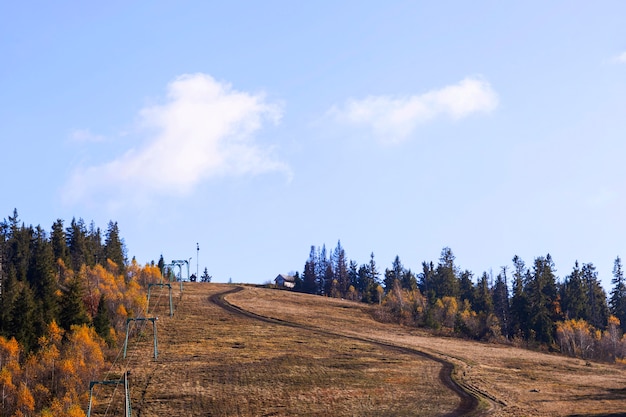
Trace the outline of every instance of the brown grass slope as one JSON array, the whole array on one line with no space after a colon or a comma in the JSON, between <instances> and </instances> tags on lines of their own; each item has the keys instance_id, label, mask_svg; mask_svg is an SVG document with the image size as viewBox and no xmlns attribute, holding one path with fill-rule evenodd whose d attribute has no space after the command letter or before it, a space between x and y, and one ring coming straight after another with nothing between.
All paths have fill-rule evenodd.
<instances>
[{"instance_id":1,"label":"brown grass slope","mask_svg":"<svg viewBox=\"0 0 626 417\"><path fill-rule=\"evenodd\" d=\"M448 362L454 364L454 376L458 382L483 401L477 412L498 415L582 415L618 413L626 410L626 371L620 366L596 364L587 367L583 361L511 348L429 336L420 331L375 322L370 317L367 305L288 292L247 287L242 291L224 296L227 302L263 317L247 315L216 304L216 296L234 288L223 284L188 283L177 302L175 316L169 319L166 296L151 301L150 315L158 315L159 358L152 359L152 331L148 327L140 338L131 338L127 361L118 360L112 374L119 375L125 369L131 369L130 384L134 416L347 416L460 415L467 411L468 400L450 387ZM101 388L96 393L100 403L92 415L116 415L121 415L123 400L119 390Z\"/></svg>"}]
</instances>

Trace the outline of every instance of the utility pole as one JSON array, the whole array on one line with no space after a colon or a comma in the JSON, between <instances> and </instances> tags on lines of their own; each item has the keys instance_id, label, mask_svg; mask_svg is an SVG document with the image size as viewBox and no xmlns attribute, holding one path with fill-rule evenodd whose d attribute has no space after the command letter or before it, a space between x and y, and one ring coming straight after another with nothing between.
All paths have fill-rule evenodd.
<instances>
[{"instance_id":1,"label":"utility pole","mask_svg":"<svg viewBox=\"0 0 626 417\"><path fill-rule=\"evenodd\" d=\"M197 264L196 279L199 280L199 243L197 243L197 255L196 260L197 258Z\"/></svg>"}]
</instances>

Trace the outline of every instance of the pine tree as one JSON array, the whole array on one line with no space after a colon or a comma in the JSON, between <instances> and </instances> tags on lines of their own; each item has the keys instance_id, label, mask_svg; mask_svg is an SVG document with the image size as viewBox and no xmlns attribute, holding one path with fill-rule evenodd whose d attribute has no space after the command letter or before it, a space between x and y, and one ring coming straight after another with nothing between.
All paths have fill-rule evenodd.
<instances>
[{"instance_id":1,"label":"pine tree","mask_svg":"<svg viewBox=\"0 0 626 417\"><path fill-rule=\"evenodd\" d=\"M8 233L7 240L5 244L5 263L7 268L14 267L16 275L17 281L25 281L27 274L30 261L31 250L30 246L33 235L33 230L32 226L26 227L23 223L20 227L17 210L15 208L13 216L9 216L7 226Z\"/></svg>"},{"instance_id":2,"label":"pine tree","mask_svg":"<svg viewBox=\"0 0 626 417\"><path fill-rule=\"evenodd\" d=\"M402 281L405 269L397 254L392 264L392 269L386 269L384 276L384 283L385 290L388 294L393 290L396 280L401 287L402 285Z\"/></svg>"},{"instance_id":3,"label":"pine tree","mask_svg":"<svg viewBox=\"0 0 626 417\"><path fill-rule=\"evenodd\" d=\"M455 257L450 248L446 247L442 249L440 259L433 278L433 282L429 291L432 291L435 298L452 297L459 297L459 282L457 276L457 269L454 263Z\"/></svg>"},{"instance_id":4,"label":"pine tree","mask_svg":"<svg viewBox=\"0 0 626 417\"><path fill-rule=\"evenodd\" d=\"M350 283L348 272L348 266L345 251L341 245L341 241L338 241L337 246L333 252L332 257L332 263L334 276L333 279L337 281L338 291L341 297L345 297L347 293Z\"/></svg>"},{"instance_id":5,"label":"pine tree","mask_svg":"<svg viewBox=\"0 0 626 417\"><path fill-rule=\"evenodd\" d=\"M471 271L465 270L460 274L459 285L459 298L461 302L466 300L471 304L469 305L474 305L474 300L475 290L472 278L473 275Z\"/></svg>"},{"instance_id":6,"label":"pine tree","mask_svg":"<svg viewBox=\"0 0 626 417\"><path fill-rule=\"evenodd\" d=\"M87 232L82 217L77 221L73 218L70 225L66 230L67 244L70 253L71 267L74 271L78 271L82 265L93 266L94 262L92 254L88 249L87 238Z\"/></svg>"},{"instance_id":7,"label":"pine tree","mask_svg":"<svg viewBox=\"0 0 626 417\"><path fill-rule=\"evenodd\" d=\"M107 307L106 300L103 293L100 297L97 309L97 312L93 320L93 325L95 330L97 334L101 337L110 345L113 341L111 338L110 329L111 327L110 314Z\"/></svg>"},{"instance_id":8,"label":"pine tree","mask_svg":"<svg viewBox=\"0 0 626 417\"><path fill-rule=\"evenodd\" d=\"M305 263L303 274L303 292L311 294L319 294L321 290L319 286L318 273L318 267L317 263L318 261L316 248L312 245L310 249L310 252L308 260Z\"/></svg>"},{"instance_id":9,"label":"pine tree","mask_svg":"<svg viewBox=\"0 0 626 417\"><path fill-rule=\"evenodd\" d=\"M576 261L571 274L566 277L564 283L560 286L561 301L561 305L564 318L576 320L585 319L589 316L587 298L578 261Z\"/></svg>"},{"instance_id":10,"label":"pine tree","mask_svg":"<svg viewBox=\"0 0 626 417\"><path fill-rule=\"evenodd\" d=\"M14 308L14 304L19 294L20 290L17 280L14 266L10 265L4 273L0 295L0 329L3 335L7 336L11 336L11 327L12 313Z\"/></svg>"},{"instance_id":11,"label":"pine tree","mask_svg":"<svg viewBox=\"0 0 626 417\"><path fill-rule=\"evenodd\" d=\"M328 276L329 261L327 258L327 254L325 244L321 247L321 251L318 249L314 255L315 259L316 275L318 283L318 289L321 295L329 295L328 291L332 283L333 282L327 282ZM332 281L332 273L330 278Z\"/></svg>"},{"instance_id":12,"label":"pine tree","mask_svg":"<svg viewBox=\"0 0 626 417\"><path fill-rule=\"evenodd\" d=\"M474 299L474 310L478 313L484 313L488 315L494 312L492 295L489 286L489 278L486 272L483 273L481 277L477 284Z\"/></svg>"},{"instance_id":13,"label":"pine tree","mask_svg":"<svg viewBox=\"0 0 626 417\"><path fill-rule=\"evenodd\" d=\"M522 259L515 255L513 259L514 268L513 277L513 286L511 302L511 319L510 336L519 336L524 338L528 338L529 334L528 320L529 316L529 301L524 286L525 281L530 280L529 273Z\"/></svg>"},{"instance_id":14,"label":"pine tree","mask_svg":"<svg viewBox=\"0 0 626 417\"><path fill-rule=\"evenodd\" d=\"M502 272L496 277L496 281L493 290L493 298L494 312L501 324L501 333L506 336L509 336L510 326L510 310L508 289L506 271L506 267L502 267Z\"/></svg>"},{"instance_id":15,"label":"pine tree","mask_svg":"<svg viewBox=\"0 0 626 417\"><path fill-rule=\"evenodd\" d=\"M626 332L626 281L625 281L620 257L619 256L615 258L612 281L613 287L610 296L610 300L609 302L611 314L615 316L619 320L622 331Z\"/></svg>"},{"instance_id":16,"label":"pine tree","mask_svg":"<svg viewBox=\"0 0 626 417\"><path fill-rule=\"evenodd\" d=\"M105 267L107 266L107 257L104 246L102 244L102 237L100 228L96 227L94 222L92 221L87 232L86 231L85 240L87 251L90 255L90 259L94 263L88 266L93 266L99 264Z\"/></svg>"},{"instance_id":17,"label":"pine tree","mask_svg":"<svg viewBox=\"0 0 626 417\"><path fill-rule=\"evenodd\" d=\"M27 282L24 282L11 312L10 333L21 345L25 352L30 352L30 350L36 346L37 336L33 318L35 311L35 305L31 289Z\"/></svg>"},{"instance_id":18,"label":"pine tree","mask_svg":"<svg viewBox=\"0 0 626 417\"><path fill-rule=\"evenodd\" d=\"M586 288L586 293L588 306L588 315L587 319L588 323L598 329L605 329L608 322L609 313L606 298L606 294L602 288L597 276L597 273L595 267L592 263L584 264L583 265L581 272L583 282Z\"/></svg>"},{"instance_id":19,"label":"pine tree","mask_svg":"<svg viewBox=\"0 0 626 417\"><path fill-rule=\"evenodd\" d=\"M373 251L370 255L370 260L367 264L361 265L358 271L358 278L357 287L362 295L362 301L368 303L375 303L379 302L379 297L378 288L380 284L379 274L374 257Z\"/></svg>"},{"instance_id":20,"label":"pine tree","mask_svg":"<svg viewBox=\"0 0 626 417\"><path fill-rule=\"evenodd\" d=\"M126 263L126 256L123 242L119 234L119 230L117 222L109 221L105 239L105 256L116 264L120 269L120 273L123 273L123 270Z\"/></svg>"},{"instance_id":21,"label":"pine tree","mask_svg":"<svg viewBox=\"0 0 626 417\"><path fill-rule=\"evenodd\" d=\"M422 294L426 295L429 300L435 300L434 285L434 280L435 272L434 265L431 261L430 263L424 261L422 264L422 271L419 275L419 280L418 285L420 290Z\"/></svg>"},{"instance_id":22,"label":"pine tree","mask_svg":"<svg viewBox=\"0 0 626 417\"><path fill-rule=\"evenodd\" d=\"M63 220L57 219L52 226L51 238L51 242L54 259L54 261L61 259L65 265L70 265L69 249L67 245L67 237L64 228Z\"/></svg>"},{"instance_id":23,"label":"pine tree","mask_svg":"<svg viewBox=\"0 0 626 417\"><path fill-rule=\"evenodd\" d=\"M41 227L37 226L34 237L33 244L33 252L28 273L28 280L33 290L37 305L36 323L37 333L38 337L42 335L50 322L57 319L58 307L58 302L56 294L57 288L56 278L54 272L54 256L51 242L47 240L46 233Z\"/></svg>"},{"instance_id":24,"label":"pine tree","mask_svg":"<svg viewBox=\"0 0 626 417\"><path fill-rule=\"evenodd\" d=\"M208 271L208 270L205 266L202 276L200 277L200 281L203 282L211 282L212 278L209 274Z\"/></svg>"},{"instance_id":25,"label":"pine tree","mask_svg":"<svg viewBox=\"0 0 626 417\"><path fill-rule=\"evenodd\" d=\"M63 295L61 299L60 306L59 323L65 330L69 330L72 325L78 325L90 323L83 301L83 286L80 280L80 274L76 274L69 283L67 290Z\"/></svg>"},{"instance_id":26,"label":"pine tree","mask_svg":"<svg viewBox=\"0 0 626 417\"><path fill-rule=\"evenodd\" d=\"M525 288L528 297L529 305L529 326L533 333L533 338L538 341L543 343L550 344L554 343L555 327L555 321L559 319L560 308L558 305L554 264L549 254L545 257L536 258L530 278L526 283Z\"/></svg>"}]
</instances>

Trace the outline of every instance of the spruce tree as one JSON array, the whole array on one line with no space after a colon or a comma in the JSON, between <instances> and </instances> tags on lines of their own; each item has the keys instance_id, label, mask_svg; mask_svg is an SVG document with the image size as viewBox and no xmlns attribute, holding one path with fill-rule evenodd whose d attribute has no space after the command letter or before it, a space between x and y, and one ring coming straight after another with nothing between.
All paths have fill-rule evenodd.
<instances>
[{"instance_id":1,"label":"spruce tree","mask_svg":"<svg viewBox=\"0 0 626 417\"><path fill-rule=\"evenodd\" d=\"M107 307L106 300L103 293L100 297L97 309L97 313L93 319L93 325L95 330L97 334L105 340L109 345L113 342L111 338L110 330L111 326L110 315L109 311Z\"/></svg>"},{"instance_id":2,"label":"spruce tree","mask_svg":"<svg viewBox=\"0 0 626 417\"><path fill-rule=\"evenodd\" d=\"M9 332L12 337L13 335L21 345L26 353L36 346L38 335L37 335L34 321L35 305L32 292L27 282L25 282L20 286L22 287L16 299L11 312L11 318Z\"/></svg>"},{"instance_id":3,"label":"spruce tree","mask_svg":"<svg viewBox=\"0 0 626 417\"><path fill-rule=\"evenodd\" d=\"M205 266L203 273L200 278L200 282L211 282L212 278L210 274L209 276L208 270Z\"/></svg>"},{"instance_id":4,"label":"spruce tree","mask_svg":"<svg viewBox=\"0 0 626 417\"><path fill-rule=\"evenodd\" d=\"M72 325L88 324L90 320L87 314L83 301L83 294L84 290L79 278L80 274L76 274L69 283L67 290L62 296L60 306L59 323L65 330L69 330Z\"/></svg>"},{"instance_id":5,"label":"spruce tree","mask_svg":"<svg viewBox=\"0 0 626 417\"><path fill-rule=\"evenodd\" d=\"M528 321L530 312L528 297L525 290L525 282L530 279L528 270L526 269L525 264L519 256L515 255L513 259L514 268L513 277L513 285L511 303L511 317L510 336L517 336L528 339L529 333Z\"/></svg>"},{"instance_id":6,"label":"spruce tree","mask_svg":"<svg viewBox=\"0 0 626 417\"><path fill-rule=\"evenodd\" d=\"M560 308L558 305L554 264L549 254L545 257L540 257L535 259L532 273L526 283L525 288L528 297L529 307L529 325L530 329L533 333L532 337L537 341L548 344L552 344L554 340L555 330L555 321L559 319L558 312Z\"/></svg>"},{"instance_id":7,"label":"spruce tree","mask_svg":"<svg viewBox=\"0 0 626 417\"><path fill-rule=\"evenodd\" d=\"M506 336L509 336L510 326L510 307L506 271L506 267L503 267L501 273L496 278L493 290L493 299L494 313L499 319L501 326L501 333Z\"/></svg>"},{"instance_id":8,"label":"spruce tree","mask_svg":"<svg viewBox=\"0 0 626 417\"><path fill-rule=\"evenodd\" d=\"M109 221L105 239L105 256L116 264L120 268L120 272L122 272L126 263L126 258L124 244L119 234L119 230L117 222Z\"/></svg>"},{"instance_id":9,"label":"spruce tree","mask_svg":"<svg viewBox=\"0 0 626 417\"><path fill-rule=\"evenodd\" d=\"M457 276L457 269L454 263L455 257L450 248L446 247L442 249L440 259L433 278L433 282L430 289L436 298L441 298L446 296L455 297L459 297L459 282Z\"/></svg>"},{"instance_id":10,"label":"spruce tree","mask_svg":"<svg viewBox=\"0 0 626 417\"><path fill-rule=\"evenodd\" d=\"M87 232L82 217L78 221L74 218L73 218L70 225L66 230L67 244L70 252L71 268L75 271L79 271L82 265L93 266L94 262L92 254L88 249L87 238Z\"/></svg>"},{"instance_id":11,"label":"spruce tree","mask_svg":"<svg viewBox=\"0 0 626 417\"><path fill-rule=\"evenodd\" d=\"M612 283L613 287L611 291L609 305L611 314L620 320L620 325L623 331L626 332L626 280L625 282L620 256L616 257L614 264Z\"/></svg>"},{"instance_id":12,"label":"spruce tree","mask_svg":"<svg viewBox=\"0 0 626 417\"><path fill-rule=\"evenodd\" d=\"M392 269L385 269L384 280L384 287L386 292L388 293L392 291L394 287L396 281L398 281L398 284L402 286L402 279L405 272L405 269L397 254L392 264Z\"/></svg>"},{"instance_id":13,"label":"spruce tree","mask_svg":"<svg viewBox=\"0 0 626 417\"><path fill-rule=\"evenodd\" d=\"M51 241L52 248L55 263L59 259L63 261L66 266L70 267L69 249L67 245L67 237L64 229L63 220L58 219L52 224Z\"/></svg>"},{"instance_id":14,"label":"spruce tree","mask_svg":"<svg viewBox=\"0 0 626 417\"><path fill-rule=\"evenodd\" d=\"M583 283L582 276L578 261L576 261L572 272L565 279L560 288L561 300L561 305L564 318L569 319L587 319L589 315L588 312L588 307L587 298L584 284Z\"/></svg>"},{"instance_id":15,"label":"spruce tree","mask_svg":"<svg viewBox=\"0 0 626 417\"><path fill-rule=\"evenodd\" d=\"M475 290L474 285L472 279L472 272L468 270L464 270L460 275L459 284L459 297L462 302L467 300L471 304L469 305L474 305L474 300Z\"/></svg>"},{"instance_id":16,"label":"spruce tree","mask_svg":"<svg viewBox=\"0 0 626 417\"><path fill-rule=\"evenodd\" d=\"M348 272L348 265L344 248L341 246L341 242L338 240L337 246L333 252L331 263L332 261L333 271L334 277L333 278L337 283L339 293L341 297L345 297L347 293L350 283Z\"/></svg>"},{"instance_id":17,"label":"spruce tree","mask_svg":"<svg viewBox=\"0 0 626 417\"><path fill-rule=\"evenodd\" d=\"M474 301L474 310L478 313L492 314L494 310L492 295L489 286L489 278L486 272L483 273L477 284L475 292Z\"/></svg>"},{"instance_id":18,"label":"spruce tree","mask_svg":"<svg viewBox=\"0 0 626 417\"><path fill-rule=\"evenodd\" d=\"M588 311L588 315L587 322L598 329L605 329L607 325L608 321L609 312L606 300L606 294L600 284L595 267L592 263L584 264L581 271L583 281L586 288L587 301L589 306Z\"/></svg>"},{"instance_id":19,"label":"spruce tree","mask_svg":"<svg viewBox=\"0 0 626 417\"><path fill-rule=\"evenodd\" d=\"M54 256L51 242L47 240L45 232L42 228L38 226L35 231L35 236L33 242L33 252L28 274L28 280L33 290L37 305L36 323L38 335L42 335L50 322L57 319L58 307L58 302L56 294L57 288L56 278L54 272Z\"/></svg>"}]
</instances>

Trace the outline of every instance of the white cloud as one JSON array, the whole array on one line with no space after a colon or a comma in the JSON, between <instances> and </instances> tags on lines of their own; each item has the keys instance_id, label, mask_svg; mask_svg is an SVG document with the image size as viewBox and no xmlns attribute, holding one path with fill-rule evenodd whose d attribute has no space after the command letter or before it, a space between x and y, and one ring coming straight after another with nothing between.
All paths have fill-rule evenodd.
<instances>
[{"instance_id":1,"label":"white cloud","mask_svg":"<svg viewBox=\"0 0 626 417\"><path fill-rule=\"evenodd\" d=\"M138 200L162 195L187 194L203 181L217 177L247 175L253 175L273 171L289 172L289 168L283 163L274 158L270 149L255 143L253 136L267 121L277 123L282 115L279 106L268 103L263 94L252 94L235 90L228 84L220 83L207 74L191 74L178 77L168 85L165 103L141 109L138 126L140 132L147 132L147 139L143 145L132 149L111 161L100 165L85 167L76 170L65 186L64 195L66 202L88 201L95 197L99 200L104 196L109 204L124 205L121 201L130 198Z\"/></svg>"},{"instance_id":2,"label":"white cloud","mask_svg":"<svg viewBox=\"0 0 626 417\"><path fill-rule=\"evenodd\" d=\"M448 117L454 120L460 119L475 113L488 113L494 110L498 105L498 96L487 81L476 78L467 78L456 84L452 85L420 95L416 95L405 97L381 96L370 96L363 99L350 99L342 107L334 106L329 112L332 117L339 121L347 124L369 128L381 140L385 142L397 143L405 140L412 135L418 126L439 117Z\"/></svg>"},{"instance_id":3,"label":"white cloud","mask_svg":"<svg viewBox=\"0 0 626 417\"><path fill-rule=\"evenodd\" d=\"M614 57L614 61L620 63L626 63L626 51L619 54Z\"/></svg>"},{"instance_id":4,"label":"white cloud","mask_svg":"<svg viewBox=\"0 0 626 417\"><path fill-rule=\"evenodd\" d=\"M72 141L82 143L101 142L105 140L105 136L94 134L90 130L86 129L75 129L70 132L70 138Z\"/></svg>"}]
</instances>

